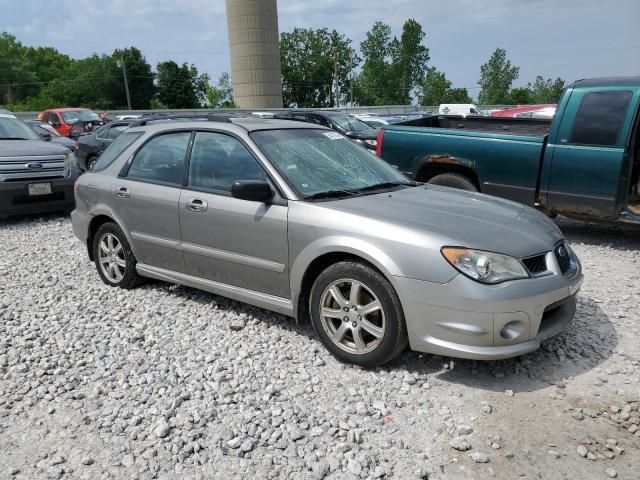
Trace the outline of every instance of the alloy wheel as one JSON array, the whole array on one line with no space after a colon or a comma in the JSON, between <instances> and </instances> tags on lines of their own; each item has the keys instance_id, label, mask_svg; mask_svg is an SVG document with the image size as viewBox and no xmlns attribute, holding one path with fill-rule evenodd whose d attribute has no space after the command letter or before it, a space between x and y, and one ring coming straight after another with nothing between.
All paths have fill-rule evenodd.
<instances>
[{"instance_id":1,"label":"alloy wheel","mask_svg":"<svg viewBox=\"0 0 640 480\"><path fill-rule=\"evenodd\" d=\"M371 289L361 282L353 279L340 279L330 284L323 292L320 303L320 315L322 326L332 342L344 351L354 354L365 354L374 350L381 342L385 332L385 314L381 303Z\"/></svg>"},{"instance_id":2,"label":"alloy wheel","mask_svg":"<svg viewBox=\"0 0 640 480\"><path fill-rule=\"evenodd\" d=\"M124 250L122 245L116 236L110 233L106 233L100 238L98 251L100 268L107 279L114 283L118 283L123 279L126 268L126 262Z\"/></svg>"}]
</instances>

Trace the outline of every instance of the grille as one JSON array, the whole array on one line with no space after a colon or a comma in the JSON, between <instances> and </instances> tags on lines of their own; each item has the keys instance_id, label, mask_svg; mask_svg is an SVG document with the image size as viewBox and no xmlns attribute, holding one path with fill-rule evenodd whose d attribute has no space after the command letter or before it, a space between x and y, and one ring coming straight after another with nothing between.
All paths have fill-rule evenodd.
<instances>
[{"instance_id":1,"label":"grille","mask_svg":"<svg viewBox=\"0 0 640 480\"><path fill-rule=\"evenodd\" d=\"M555 248L554 253L561 271L564 274L569 270L571 263L568 251L563 243Z\"/></svg>"},{"instance_id":2,"label":"grille","mask_svg":"<svg viewBox=\"0 0 640 480\"><path fill-rule=\"evenodd\" d=\"M23 179L58 178L66 176L65 163L63 155L55 155L53 156L28 156L6 157L0 157L0 181L18 181ZM40 168L28 168L29 164L40 164Z\"/></svg>"},{"instance_id":3,"label":"grille","mask_svg":"<svg viewBox=\"0 0 640 480\"><path fill-rule=\"evenodd\" d=\"M547 267L545 258L546 254L542 254L536 256L527 258L522 260L525 266L530 273L534 275L540 273L547 271Z\"/></svg>"}]
</instances>

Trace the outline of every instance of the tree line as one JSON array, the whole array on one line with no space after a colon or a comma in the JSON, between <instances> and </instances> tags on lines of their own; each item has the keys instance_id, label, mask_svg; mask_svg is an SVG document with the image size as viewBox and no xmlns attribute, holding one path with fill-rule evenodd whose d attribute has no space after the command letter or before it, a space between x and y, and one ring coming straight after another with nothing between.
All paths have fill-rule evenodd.
<instances>
[{"instance_id":1,"label":"tree line","mask_svg":"<svg viewBox=\"0 0 640 480\"><path fill-rule=\"evenodd\" d=\"M430 49L423 44L426 35L420 23L410 18L403 25L399 38L392 35L391 27L383 22L375 22L356 51L347 35L328 29L295 28L280 35L280 50L284 105L288 107L332 107L342 105L406 105L414 103L429 106L444 103L472 103L473 99L467 88L453 86L445 74L430 63ZM230 76L227 71L214 81L191 64L179 64L171 60L159 62L154 68L138 48L115 49L111 54L93 55L80 59L74 59L50 47L24 46L16 37L5 32L0 35L0 104L14 110L39 110L60 106L82 106L98 110L127 109L127 103L123 80L122 62L126 70L133 109L175 108L217 108L234 107ZM479 92L476 99L479 104L532 104L557 102L565 83L560 77L554 80L538 76L525 87L512 87L519 76L519 67L512 65L504 49L498 48L480 68Z\"/></svg>"},{"instance_id":2,"label":"tree line","mask_svg":"<svg viewBox=\"0 0 640 480\"><path fill-rule=\"evenodd\" d=\"M42 110L48 108L64 106L82 106L98 110L115 110L128 108L123 77L122 62L126 71L130 93L131 107L135 109L221 107L234 107L229 76L226 72L213 84L208 74L201 74L194 65L185 63L180 65L171 60L158 63L154 70L140 50L134 47L114 50L112 54L94 55L81 59L74 59L50 47L37 47L25 46L13 36L5 32L0 35L0 104L17 111Z\"/></svg>"}]
</instances>

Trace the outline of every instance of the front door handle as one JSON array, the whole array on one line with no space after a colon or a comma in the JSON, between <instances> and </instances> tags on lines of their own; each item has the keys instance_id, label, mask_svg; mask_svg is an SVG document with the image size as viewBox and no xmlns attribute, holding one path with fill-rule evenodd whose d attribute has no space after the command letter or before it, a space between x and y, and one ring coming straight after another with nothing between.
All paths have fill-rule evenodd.
<instances>
[{"instance_id":1,"label":"front door handle","mask_svg":"<svg viewBox=\"0 0 640 480\"><path fill-rule=\"evenodd\" d=\"M129 198L130 196L130 192L128 188L126 187L118 187L116 193L119 198Z\"/></svg>"},{"instance_id":2,"label":"front door handle","mask_svg":"<svg viewBox=\"0 0 640 480\"><path fill-rule=\"evenodd\" d=\"M189 200L187 204L187 209L194 212L203 212L207 211L207 209L208 205L206 201L200 199L194 198Z\"/></svg>"}]
</instances>

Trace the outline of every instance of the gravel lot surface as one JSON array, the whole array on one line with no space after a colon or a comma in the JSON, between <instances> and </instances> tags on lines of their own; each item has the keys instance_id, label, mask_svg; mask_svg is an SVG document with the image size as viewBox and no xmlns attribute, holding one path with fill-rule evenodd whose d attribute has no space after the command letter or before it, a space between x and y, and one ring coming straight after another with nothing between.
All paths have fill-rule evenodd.
<instances>
[{"instance_id":1,"label":"gravel lot surface","mask_svg":"<svg viewBox=\"0 0 640 480\"><path fill-rule=\"evenodd\" d=\"M577 317L567 331L546 343L540 351L509 361L475 362L405 352L397 362L371 372L340 364L325 351L308 325L300 325L279 315L188 288L152 282L129 292L104 286L63 216L13 219L0 225L0 365L0 478L167 479L251 478L332 479L382 478L413 479L575 479L640 478L640 231L563 221L559 222L583 262L586 278L579 300Z\"/></svg>"}]
</instances>

